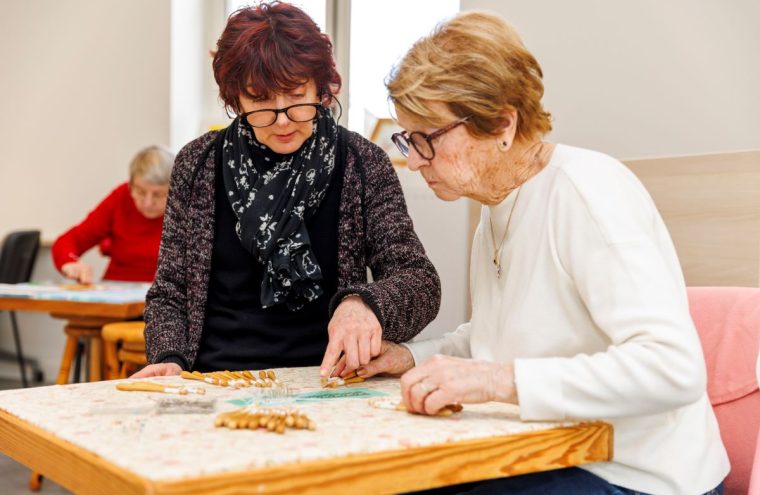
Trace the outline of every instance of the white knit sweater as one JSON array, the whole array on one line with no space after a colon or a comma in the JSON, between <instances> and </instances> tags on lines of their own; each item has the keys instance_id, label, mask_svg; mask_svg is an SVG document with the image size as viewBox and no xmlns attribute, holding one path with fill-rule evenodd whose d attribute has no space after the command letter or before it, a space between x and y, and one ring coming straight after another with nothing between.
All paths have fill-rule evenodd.
<instances>
[{"instance_id":1,"label":"white knit sweater","mask_svg":"<svg viewBox=\"0 0 760 495\"><path fill-rule=\"evenodd\" d=\"M417 363L436 353L514 364L522 420L605 419L614 425L614 461L581 466L612 483L651 494L701 494L715 487L727 474L730 466L706 392L705 366L699 339L689 314L684 281L673 244L654 203L638 179L620 162L603 154L558 144L547 166L523 185L501 256L502 276L496 277L489 217L498 243L515 200L516 191L494 207L484 207L473 244L471 264L472 320L440 339L408 344Z\"/></svg>"}]
</instances>

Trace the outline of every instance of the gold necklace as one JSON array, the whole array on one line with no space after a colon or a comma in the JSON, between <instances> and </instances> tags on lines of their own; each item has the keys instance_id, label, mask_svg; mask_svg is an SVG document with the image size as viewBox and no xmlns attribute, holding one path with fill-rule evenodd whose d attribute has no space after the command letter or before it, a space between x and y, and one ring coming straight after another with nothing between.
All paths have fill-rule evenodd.
<instances>
[{"instance_id":1,"label":"gold necklace","mask_svg":"<svg viewBox=\"0 0 760 495\"><path fill-rule=\"evenodd\" d=\"M493 249L493 262L496 268L496 274L497 278L500 278L501 272L501 253L506 239L513 214L522 188L520 187L517 191L514 202L509 214L507 224L503 235L501 241L498 246L496 245L492 219L489 212L489 223L492 237Z\"/></svg>"}]
</instances>

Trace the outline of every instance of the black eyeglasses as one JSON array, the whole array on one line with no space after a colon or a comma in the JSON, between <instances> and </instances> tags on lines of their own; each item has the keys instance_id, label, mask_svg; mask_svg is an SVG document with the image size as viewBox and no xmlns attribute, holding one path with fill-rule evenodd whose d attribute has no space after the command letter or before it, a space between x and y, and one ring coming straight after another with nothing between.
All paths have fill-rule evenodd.
<instances>
[{"instance_id":1,"label":"black eyeglasses","mask_svg":"<svg viewBox=\"0 0 760 495\"><path fill-rule=\"evenodd\" d=\"M293 105L279 109L265 109L248 112L241 114L241 117L247 120L250 125L255 128L267 127L275 123L280 113L284 113L292 122L305 122L313 120L317 115L318 109L322 107L322 103L304 103Z\"/></svg>"},{"instance_id":2,"label":"black eyeglasses","mask_svg":"<svg viewBox=\"0 0 760 495\"><path fill-rule=\"evenodd\" d=\"M433 139L438 137L458 126L466 122L470 116L459 119L444 127L429 134L416 131L411 133L404 131L392 134L391 139L403 156L408 158L409 154L410 144L423 159L430 160L435 157L435 150L432 143Z\"/></svg>"}]
</instances>

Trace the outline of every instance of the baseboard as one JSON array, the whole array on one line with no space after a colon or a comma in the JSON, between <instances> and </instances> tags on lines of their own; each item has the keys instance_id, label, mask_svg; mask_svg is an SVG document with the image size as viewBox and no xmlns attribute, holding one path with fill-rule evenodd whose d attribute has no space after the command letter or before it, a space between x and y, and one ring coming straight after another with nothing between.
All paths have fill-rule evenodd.
<instances>
[{"instance_id":1,"label":"baseboard","mask_svg":"<svg viewBox=\"0 0 760 495\"><path fill-rule=\"evenodd\" d=\"M21 375L17 360L8 360L4 359L0 359L0 379L7 380L21 380ZM26 376L30 383L39 383L39 377L35 377L35 368L28 363L26 363ZM42 376L43 382L46 377Z\"/></svg>"}]
</instances>

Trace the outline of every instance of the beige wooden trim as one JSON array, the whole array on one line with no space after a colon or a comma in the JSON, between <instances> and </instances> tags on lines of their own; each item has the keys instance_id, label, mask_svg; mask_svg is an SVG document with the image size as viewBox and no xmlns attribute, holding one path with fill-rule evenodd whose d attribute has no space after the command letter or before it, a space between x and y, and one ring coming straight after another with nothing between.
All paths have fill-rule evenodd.
<instances>
[{"instance_id":1,"label":"beige wooden trim","mask_svg":"<svg viewBox=\"0 0 760 495\"><path fill-rule=\"evenodd\" d=\"M687 284L691 286L760 286L760 150L724 153L629 160L624 162L638 177L648 190L667 226L677 251Z\"/></svg>"},{"instance_id":2,"label":"beige wooden trim","mask_svg":"<svg viewBox=\"0 0 760 495\"><path fill-rule=\"evenodd\" d=\"M610 425L603 422L594 422L522 434L459 442L442 445L311 462L174 481L152 482L114 465L94 454L63 440L0 409L0 449L6 454L76 493L160 494L215 495L234 493L268 494L273 493L388 493L429 488L483 479L535 472L612 459L613 432Z\"/></svg>"}]
</instances>

